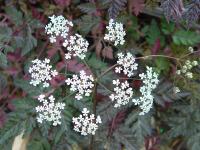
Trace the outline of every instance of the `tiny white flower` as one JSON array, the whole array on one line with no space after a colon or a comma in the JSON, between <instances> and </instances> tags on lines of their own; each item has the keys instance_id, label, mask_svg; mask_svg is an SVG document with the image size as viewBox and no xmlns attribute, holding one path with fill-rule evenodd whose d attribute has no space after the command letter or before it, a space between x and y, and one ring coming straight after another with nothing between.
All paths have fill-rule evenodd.
<instances>
[{"instance_id":1,"label":"tiny white flower","mask_svg":"<svg viewBox=\"0 0 200 150\"><path fill-rule=\"evenodd\" d=\"M45 121L52 122L53 126L57 126L57 125L61 124L61 120L60 122L61 116L61 110L64 110L65 104L63 103L57 102L56 104L55 99L52 94L50 97L49 95L48 99L45 99L45 95L41 95L38 97L38 101L43 104L38 106L35 109L37 113L38 113L37 118L36 118L39 123L43 123L43 121Z\"/></svg>"},{"instance_id":2,"label":"tiny white flower","mask_svg":"<svg viewBox=\"0 0 200 150\"><path fill-rule=\"evenodd\" d=\"M72 76L72 79L68 78L65 82L68 84L66 85L71 85L70 90L75 92L76 91L77 91L77 95L76 93L75 97L78 101L79 100L83 98L83 96L90 96L91 92L92 94L92 89L94 86L94 82L93 84L94 79L93 79L92 75L86 75L85 71L81 70L79 76L75 75Z\"/></svg>"},{"instance_id":3,"label":"tiny white flower","mask_svg":"<svg viewBox=\"0 0 200 150\"><path fill-rule=\"evenodd\" d=\"M193 53L194 51L193 47L189 47L188 50L189 52Z\"/></svg>"},{"instance_id":4,"label":"tiny white flower","mask_svg":"<svg viewBox=\"0 0 200 150\"><path fill-rule=\"evenodd\" d=\"M102 121L99 115L98 115L96 119L96 123L102 123Z\"/></svg>"},{"instance_id":5,"label":"tiny white flower","mask_svg":"<svg viewBox=\"0 0 200 150\"><path fill-rule=\"evenodd\" d=\"M52 80L51 79L57 75L58 75L58 72L55 70L50 69L53 67L50 65L49 64L50 60L46 58L47 59L43 60L36 59L32 61L32 65L29 69L29 73L31 74L31 79L30 84L31 84L35 86L36 86L41 83L43 84L43 87L49 87L49 85L48 81Z\"/></svg>"},{"instance_id":6,"label":"tiny white flower","mask_svg":"<svg viewBox=\"0 0 200 150\"><path fill-rule=\"evenodd\" d=\"M193 73L191 72L187 72L186 75L186 77L191 78L189 79L193 78Z\"/></svg>"},{"instance_id":7,"label":"tiny white flower","mask_svg":"<svg viewBox=\"0 0 200 150\"><path fill-rule=\"evenodd\" d=\"M124 37L126 34L123 28L123 24L122 23L114 22L114 20L112 19L109 20L109 25L107 26L106 27L108 31L108 32L109 33L105 34L104 39L115 43L114 44L116 47L118 44L123 45L125 42Z\"/></svg>"},{"instance_id":8,"label":"tiny white flower","mask_svg":"<svg viewBox=\"0 0 200 150\"><path fill-rule=\"evenodd\" d=\"M182 73L180 72L182 71L178 70L177 69L176 74L180 75Z\"/></svg>"},{"instance_id":9,"label":"tiny white flower","mask_svg":"<svg viewBox=\"0 0 200 150\"><path fill-rule=\"evenodd\" d=\"M192 64L193 66L197 66L198 64L198 62L197 61L193 61Z\"/></svg>"},{"instance_id":10,"label":"tiny white flower","mask_svg":"<svg viewBox=\"0 0 200 150\"><path fill-rule=\"evenodd\" d=\"M135 63L135 59L132 54L128 52L126 55L122 53L118 53L118 59L117 64L120 66L116 67L115 66L115 71L116 73L120 73L122 72L129 77L133 76L134 75L134 71L137 70L138 65L139 64Z\"/></svg>"},{"instance_id":11,"label":"tiny white flower","mask_svg":"<svg viewBox=\"0 0 200 150\"><path fill-rule=\"evenodd\" d=\"M174 89L174 93L176 93L176 94L180 92L180 89L178 87L174 87L173 91Z\"/></svg>"},{"instance_id":12,"label":"tiny white flower","mask_svg":"<svg viewBox=\"0 0 200 150\"><path fill-rule=\"evenodd\" d=\"M96 119L94 114L89 114L89 110L86 109L88 108L83 108L82 113L82 114L78 116L80 117L74 117L73 116L72 121L74 124L74 131L82 133L80 134L85 136L89 134L90 134L94 135L96 131L98 128L98 124L102 123L100 116L96 116L98 117Z\"/></svg>"}]
</instances>

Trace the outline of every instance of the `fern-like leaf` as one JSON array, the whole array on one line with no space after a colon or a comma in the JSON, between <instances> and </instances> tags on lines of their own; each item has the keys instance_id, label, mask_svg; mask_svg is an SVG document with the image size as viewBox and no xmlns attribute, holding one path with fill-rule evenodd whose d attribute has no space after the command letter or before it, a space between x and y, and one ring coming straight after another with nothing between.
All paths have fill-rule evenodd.
<instances>
[{"instance_id":1,"label":"fern-like leaf","mask_svg":"<svg viewBox=\"0 0 200 150\"><path fill-rule=\"evenodd\" d=\"M111 0L110 2L110 6L108 10L109 16L109 18L111 18L115 19L119 13L124 7L127 2L127 0Z\"/></svg>"},{"instance_id":2,"label":"fern-like leaf","mask_svg":"<svg viewBox=\"0 0 200 150\"><path fill-rule=\"evenodd\" d=\"M138 147L136 143L136 139L134 135L131 133L130 129L122 126L117 130L115 131L113 135L116 141L119 143L123 144L126 150L138 150Z\"/></svg>"},{"instance_id":3,"label":"fern-like leaf","mask_svg":"<svg viewBox=\"0 0 200 150\"><path fill-rule=\"evenodd\" d=\"M178 45L194 45L198 43L199 43L200 39L200 35L198 33L191 31L180 30L176 32L175 33L172 38L173 38L173 42Z\"/></svg>"},{"instance_id":4,"label":"fern-like leaf","mask_svg":"<svg viewBox=\"0 0 200 150\"><path fill-rule=\"evenodd\" d=\"M147 114L144 116L140 116L137 111L132 111L132 114L131 112L125 122L125 125L130 127L130 129L132 133L136 137L136 141L138 145L143 145L144 143L145 137L149 135L151 135L152 129L150 121L151 120L151 116L148 114Z\"/></svg>"},{"instance_id":5,"label":"fern-like leaf","mask_svg":"<svg viewBox=\"0 0 200 150\"><path fill-rule=\"evenodd\" d=\"M162 0L161 3L161 7L163 10L165 16L168 21L172 19L173 20L178 21L182 16L183 7L182 0Z\"/></svg>"},{"instance_id":6,"label":"fern-like leaf","mask_svg":"<svg viewBox=\"0 0 200 150\"><path fill-rule=\"evenodd\" d=\"M144 8L145 4L144 5L144 0L131 0L130 3L130 4L135 15L138 16L139 14L140 13L141 13Z\"/></svg>"},{"instance_id":7,"label":"fern-like leaf","mask_svg":"<svg viewBox=\"0 0 200 150\"><path fill-rule=\"evenodd\" d=\"M85 13L90 14L94 13L96 10L96 8L94 4L92 3L82 3L84 4L80 4L78 7L81 11Z\"/></svg>"},{"instance_id":8,"label":"fern-like leaf","mask_svg":"<svg viewBox=\"0 0 200 150\"><path fill-rule=\"evenodd\" d=\"M193 23L197 21L198 21L198 20L200 16L200 0L193 0L186 10L183 15L183 17L186 21L189 26L193 25L191 24Z\"/></svg>"}]
</instances>

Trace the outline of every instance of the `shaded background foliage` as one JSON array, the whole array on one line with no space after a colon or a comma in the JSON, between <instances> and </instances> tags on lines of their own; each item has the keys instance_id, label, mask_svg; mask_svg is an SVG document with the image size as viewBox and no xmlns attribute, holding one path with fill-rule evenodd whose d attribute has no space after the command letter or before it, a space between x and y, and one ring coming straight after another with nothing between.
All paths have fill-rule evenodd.
<instances>
[{"instance_id":1,"label":"shaded background foliage","mask_svg":"<svg viewBox=\"0 0 200 150\"><path fill-rule=\"evenodd\" d=\"M51 81L52 88L45 90L41 88L35 88L29 84L29 78L27 70L30 65L30 61L35 58L50 58L56 69L60 72L64 73L66 68L69 72L76 73L83 69L88 73L93 72L99 74L108 67L116 62L115 56L118 51L130 51L137 56L156 55L163 55L175 57L183 57L188 53L187 48L192 45L196 51L200 50L199 18L200 12L200 0L145 0L73 0L1 0L0 3L0 129L0 149L11 149L11 144L4 143L12 143L14 137L23 131L25 137L29 137L29 141L27 149L40 150L56 149L57 150L71 149L75 150L91 148L90 137L84 137L80 136L73 131L71 121L72 116L78 115L80 110L84 107L92 108L92 102L90 98L86 98L81 101L76 101L63 83L66 77L63 75L59 75ZM103 117L103 124L95 135L95 140L93 144L93 149L101 150L122 150L120 149L133 150L143 149L150 150L169 150L176 149L199 150L200 144L200 97L199 93L200 87L199 80L200 66L194 69L194 80L183 79L175 75L176 68L179 67L176 61L164 58L154 58L137 61L141 66L138 72L143 72L145 64L153 66L160 72L160 83L158 87L154 92L155 100L155 104L150 113L144 116L138 116L139 110L130 104L120 109L115 109L108 97L109 92L102 86L98 87L96 96L97 104L97 113ZM89 52L86 59L90 67L90 69L78 60L74 59L66 62L63 57L65 51L58 41L56 44L49 44L48 38L44 32L44 27L48 20L48 16L55 14L60 14L71 20L75 23L75 31L83 35L90 42ZM40 94L42 89L43 92L55 93L56 98L66 103L67 107L63 114L62 125L57 128L52 128L47 124L42 126L37 124L35 118L34 107L37 103L35 100L36 96ZM105 31L105 27L108 22L109 18L113 18L123 23L127 32L126 40L126 44L118 49L103 40ZM113 78L122 77L111 72L102 78L101 82L111 89L110 82ZM128 81L137 92L141 84L139 80L131 80ZM191 60L199 58L199 52L189 56L187 58ZM174 85L180 87L181 93L174 93L173 89Z\"/></svg>"}]
</instances>

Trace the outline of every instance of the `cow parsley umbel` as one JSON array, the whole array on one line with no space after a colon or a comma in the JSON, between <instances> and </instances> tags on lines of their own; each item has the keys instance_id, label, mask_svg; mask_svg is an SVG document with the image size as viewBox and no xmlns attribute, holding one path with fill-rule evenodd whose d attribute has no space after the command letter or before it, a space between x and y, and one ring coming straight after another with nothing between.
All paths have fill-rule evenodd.
<instances>
[{"instance_id":1,"label":"cow parsley umbel","mask_svg":"<svg viewBox=\"0 0 200 150\"><path fill-rule=\"evenodd\" d=\"M120 107L120 106L128 104L128 103L132 97L133 96L133 92L132 88L129 87L129 83L127 81L123 82L120 82L118 78L117 80L113 80L113 84L117 87L114 88L114 92L116 93L114 93L109 96L111 100L115 102L114 108L115 107Z\"/></svg>"},{"instance_id":2,"label":"cow parsley umbel","mask_svg":"<svg viewBox=\"0 0 200 150\"><path fill-rule=\"evenodd\" d=\"M115 67L115 71L116 73L120 73L122 72L129 77L133 76L134 75L134 71L137 70L138 65L139 64L135 63L135 59L132 54L128 52L127 54L119 53L118 54L118 59L117 64L120 66Z\"/></svg>"},{"instance_id":3,"label":"cow parsley umbel","mask_svg":"<svg viewBox=\"0 0 200 150\"><path fill-rule=\"evenodd\" d=\"M41 82L43 85L43 87L49 87L49 85L48 81L49 81L54 77L59 74L58 73L56 70L53 70L51 65L49 65L50 61L50 60L46 58L43 60L36 59L32 61L32 65L29 69L29 73L31 74L31 79L30 84L34 85L35 86L39 85Z\"/></svg>"},{"instance_id":4,"label":"cow parsley umbel","mask_svg":"<svg viewBox=\"0 0 200 150\"><path fill-rule=\"evenodd\" d=\"M50 18L50 23L48 23L45 27L45 31L49 36L50 34L50 41L51 43L55 43L57 37L61 37L66 38L68 34L69 30L69 28L73 26L73 23L70 21L69 21L62 16L56 16L54 15L48 18Z\"/></svg>"},{"instance_id":5,"label":"cow parsley umbel","mask_svg":"<svg viewBox=\"0 0 200 150\"><path fill-rule=\"evenodd\" d=\"M71 80L69 77L66 81L67 85L71 85L70 90L74 92L77 92L75 96L76 99L79 100L83 98L83 96L90 96L91 92L92 94L92 89L94 86L93 82L94 80L92 75L86 75L85 71L81 70L83 71L80 71L80 75L79 76L77 75L73 75Z\"/></svg>"},{"instance_id":6,"label":"cow parsley umbel","mask_svg":"<svg viewBox=\"0 0 200 150\"><path fill-rule=\"evenodd\" d=\"M125 42L124 37L126 34L123 28L123 24L121 23L116 22L112 19L110 19L108 27L107 25L106 27L108 31L108 32L109 33L105 34L104 39L108 41L114 42L114 45L117 46L118 44L123 45Z\"/></svg>"},{"instance_id":7,"label":"cow parsley umbel","mask_svg":"<svg viewBox=\"0 0 200 150\"><path fill-rule=\"evenodd\" d=\"M143 73L139 75L143 83L143 85L144 86L140 87L140 91L142 95L139 99L133 99L133 103L134 101L135 105L139 105L142 111L141 113L140 111L140 115L144 115L144 114L149 112L152 107L153 103L154 97L152 94L152 91L156 88L158 83L159 83L158 76L158 75L155 71L154 73L152 68L147 66L146 68L147 68L146 74Z\"/></svg>"},{"instance_id":8,"label":"cow parsley umbel","mask_svg":"<svg viewBox=\"0 0 200 150\"><path fill-rule=\"evenodd\" d=\"M48 99L45 98L45 95L40 95L38 99L38 101L42 103L43 104L36 107L36 112L38 113L37 120L39 123L43 123L43 121L47 121L52 123L54 125L52 126L56 126L60 124L61 124L61 110L64 110L65 105L64 103L56 102L55 103L55 99L52 95L48 97Z\"/></svg>"},{"instance_id":9,"label":"cow parsley umbel","mask_svg":"<svg viewBox=\"0 0 200 150\"><path fill-rule=\"evenodd\" d=\"M65 58L67 59L71 59L72 56L77 56L81 59L84 59L86 57L85 52L86 54L89 45L88 41L85 40L81 35L77 34L74 35L76 36L70 36L69 39L65 39L64 43L63 41L63 46L66 47L67 47L67 49L68 53L65 54Z\"/></svg>"},{"instance_id":10,"label":"cow parsley umbel","mask_svg":"<svg viewBox=\"0 0 200 150\"><path fill-rule=\"evenodd\" d=\"M74 124L74 129L76 132L80 132L82 136L83 135L85 136L89 134L90 134L94 135L96 131L98 128L98 124L102 123L100 116L95 117L95 115L93 114L89 114L89 110L86 109L88 108L84 108L82 111L82 114L78 117L74 117L73 116L72 121Z\"/></svg>"}]
</instances>

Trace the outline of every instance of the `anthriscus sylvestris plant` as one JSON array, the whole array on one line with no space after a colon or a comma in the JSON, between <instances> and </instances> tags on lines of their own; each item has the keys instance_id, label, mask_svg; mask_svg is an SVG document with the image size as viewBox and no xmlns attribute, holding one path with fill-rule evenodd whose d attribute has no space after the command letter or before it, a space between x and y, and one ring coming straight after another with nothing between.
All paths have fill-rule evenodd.
<instances>
[{"instance_id":1,"label":"anthriscus sylvestris plant","mask_svg":"<svg viewBox=\"0 0 200 150\"><path fill-rule=\"evenodd\" d=\"M135 99L134 91L135 89L130 86L127 80L123 81L123 82L118 79L113 80L113 85L115 86L113 92L109 97L112 102L113 100L113 107L116 107L116 109L122 106L132 102L136 105L140 106L141 111L140 115L144 115L149 112L153 104L153 98L152 92L156 87L159 82L157 73L151 67L147 67L147 73L146 75L143 73L139 75L144 85L140 87L141 97ZM45 30L50 39L51 43L57 42L55 40L61 37L63 42L62 44L66 51L65 58L66 60L78 57L86 63L85 59L89 44L82 36L76 33L73 35L69 35L73 33L68 26L73 26L73 22L69 21L62 16L56 16L54 15L50 17L50 23L46 25ZM81 100L85 97L91 97L92 94L95 100L94 93L97 88L100 78L103 78L103 76L94 76L94 73L87 75L85 71L81 70L79 74L75 74L71 75L72 77L67 77L65 86L70 86L70 91L72 91L76 100ZM38 99L43 105L36 106L37 119L36 117L38 123L52 122L53 126L62 125L61 121L62 113L62 109L69 109L64 102L55 102L55 98L51 94L46 100L45 95L40 95ZM52 70L52 66L50 64L49 66L50 60L47 58L43 61L36 59L32 61L33 65L29 68L29 72L32 78L30 84L36 86L42 83L44 88L49 86L48 81L54 77L59 74L56 70ZM74 131L81 132L81 135L86 135L90 134L94 135L98 127L102 123L100 114L96 118L94 114L88 116L89 111L84 107L82 113L78 118L73 117L72 122L74 125ZM127 52L126 54L121 52L117 54L118 58L115 70L116 73L121 73L130 78L136 75L137 68L139 67L133 54ZM118 23L111 19L108 26L106 28L108 31L104 38L106 41L113 42L116 47L119 44L123 45L125 42L124 36L126 35L122 23ZM106 71L101 74L108 73ZM96 114L95 109L93 113ZM94 99L93 103L96 103Z\"/></svg>"},{"instance_id":2,"label":"anthriscus sylvestris plant","mask_svg":"<svg viewBox=\"0 0 200 150\"><path fill-rule=\"evenodd\" d=\"M194 59L190 60L185 58L197 52L190 46L187 54L178 58L168 55L159 55L155 54L143 55L138 55L137 51L126 47L126 43L130 38L126 32L127 25L114 18L109 19L107 22L103 22L101 27L104 27L102 38L94 37L98 42L91 41L90 36L85 35L78 31L76 27L76 22L61 15L52 15L44 28L44 35L47 37L50 47L56 49L55 60L49 55L40 55L32 57L28 65L24 68L28 68L24 79L28 80L26 87L21 86L21 90L28 90L29 97L19 102L24 104L24 109L19 105L15 105L24 112L20 116L23 121L21 125L17 125L11 132L22 133L30 139L37 143L39 139L43 142L40 146L44 149L56 149L60 150L67 149L79 149L76 143L81 143L85 149L103 149L120 150L123 148L129 150L139 150L140 144L148 140L153 133L152 125L157 131L157 127L153 115L157 117L162 117L162 113L156 111L156 109L162 110L171 104L171 99L179 100L189 95L188 93L182 96L184 85L177 83L178 79L182 79L186 85L189 80L199 80L195 73L199 66L199 60ZM162 77L163 71L163 66L167 66L168 60L173 62L173 85L168 83ZM98 49L103 49L102 55L108 54L113 60L110 66L99 59L90 50L95 48ZM157 44L154 48L162 44L161 37L156 40ZM154 22L148 28L152 29L156 28ZM152 40L149 36L147 41L151 43ZM45 143L49 143L50 146L46 148ZM55 64L55 61L59 61L61 58L61 62ZM21 85L19 81L15 84ZM160 85L165 87L160 89ZM171 92L169 97L167 92ZM144 39L147 36L142 35ZM164 122L158 122L159 125ZM94 46L90 45L95 42ZM132 141L136 138L136 142ZM164 107L163 109L159 105Z\"/></svg>"}]
</instances>

